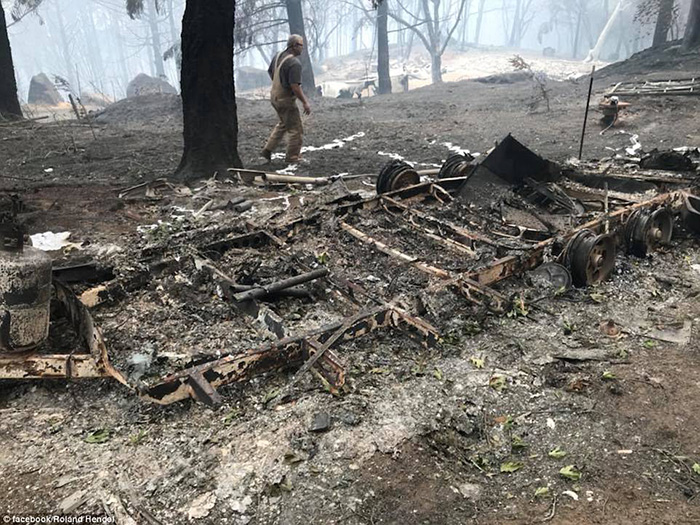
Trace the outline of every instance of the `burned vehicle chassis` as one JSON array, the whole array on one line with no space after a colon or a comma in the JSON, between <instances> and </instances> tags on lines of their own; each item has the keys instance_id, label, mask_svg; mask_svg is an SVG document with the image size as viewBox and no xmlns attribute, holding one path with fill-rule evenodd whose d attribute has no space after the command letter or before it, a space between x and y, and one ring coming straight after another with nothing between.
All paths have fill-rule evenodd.
<instances>
[{"instance_id":1,"label":"burned vehicle chassis","mask_svg":"<svg viewBox=\"0 0 700 525\"><path fill-rule=\"evenodd\" d=\"M382 170L380 194L364 200L342 199L325 211L337 219L338 235L387 256L393 266L413 268L430 278L429 294L446 289L473 305L501 315L510 309L509 299L491 286L547 263L558 263L567 269L575 286L595 285L610 275L618 248L640 257L671 241L674 218L680 215L688 229L699 234L700 218L697 207L700 200L687 189L687 178L679 181L685 187L636 202L609 200L606 190L604 212L567 230L554 232L539 241L530 229L522 228L516 242L502 232L496 235L441 218L432 213L459 199L475 171L471 159L449 158L445 164L447 177L423 183L404 166L396 163ZM228 290L227 298L277 336L276 341L236 353L226 353L193 362L185 368L150 383L130 380L125 373L112 365L107 345L89 310L66 285L54 279L55 300L79 336L84 349L65 354L0 356L0 379L71 379L112 377L146 400L165 405L189 398L214 406L223 402L216 389L227 384L244 381L269 372L286 369L310 370L334 393L345 384L346 366L337 352L344 343L378 330L399 329L426 346L438 343L440 332L416 313L373 296L373 292L319 267L290 282L258 289L240 288L203 255L199 263L204 265L218 283ZM355 308L353 315L298 335L287 336L283 320L255 299L287 289L304 280L322 279L351 305L357 292L373 298L374 308ZM506 254L462 272L407 252L363 229L361 214L383 215L386 220L396 221L425 242L438 245L457 259L476 259L481 246ZM284 244L280 237L292 238L305 225L296 219L273 234L262 230L221 240L198 249L201 254L268 243ZM541 181L528 188L566 208L575 199L558 187L544 186L551 181ZM111 300L119 300L125 289L145 283L150 277L142 274L129 283L113 282L103 293ZM399 174L392 178L392 168Z\"/></svg>"}]
</instances>

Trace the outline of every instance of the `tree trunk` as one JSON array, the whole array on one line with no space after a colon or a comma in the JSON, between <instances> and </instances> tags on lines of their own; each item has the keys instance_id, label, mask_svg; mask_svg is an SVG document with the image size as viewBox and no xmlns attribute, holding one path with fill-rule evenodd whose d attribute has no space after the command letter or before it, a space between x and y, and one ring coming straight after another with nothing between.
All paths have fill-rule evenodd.
<instances>
[{"instance_id":1,"label":"tree trunk","mask_svg":"<svg viewBox=\"0 0 700 525\"><path fill-rule=\"evenodd\" d=\"M304 24L301 0L286 0L286 4L290 33L300 35L304 40L304 45L302 53L299 57L302 65L302 86L304 93L308 96L316 96L316 89L313 69L308 50L308 44L304 28Z\"/></svg>"},{"instance_id":2,"label":"tree trunk","mask_svg":"<svg viewBox=\"0 0 700 525\"><path fill-rule=\"evenodd\" d=\"M475 33L475 37L474 42L477 46L479 43L480 35L483 17L484 11L485 0L479 0L479 4L476 24Z\"/></svg>"},{"instance_id":3,"label":"tree trunk","mask_svg":"<svg viewBox=\"0 0 700 525\"><path fill-rule=\"evenodd\" d=\"M668 32L671 26L673 12L674 0L660 0L659 9L656 22L652 46L658 46L666 42Z\"/></svg>"},{"instance_id":4,"label":"tree trunk","mask_svg":"<svg viewBox=\"0 0 700 525\"><path fill-rule=\"evenodd\" d=\"M222 172L231 167L242 167L237 148L238 129L233 74L233 37L235 2L228 0L187 0L182 27L182 55L181 92L183 108L183 123L184 149L183 156L174 178L180 181L188 181L211 176L217 171Z\"/></svg>"},{"instance_id":5,"label":"tree trunk","mask_svg":"<svg viewBox=\"0 0 700 525\"><path fill-rule=\"evenodd\" d=\"M517 36L519 29L520 20L521 14L520 15L522 0L517 0L516 5L513 22L511 33L508 45L511 47L517 47L517 41L519 40Z\"/></svg>"},{"instance_id":6,"label":"tree trunk","mask_svg":"<svg viewBox=\"0 0 700 525\"><path fill-rule=\"evenodd\" d=\"M578 46L580 34L581 23L582 15L582 11L580 5L577 15L576 27L574 35L572 54L572 58L576 58L578 54Z\"/></svg>"},{"instance_id":7,"label":"tree trunk","mask_svg":"<svg viewBox=\"0 0 700 525\"><path fill-rule=\"evenodd\" d=\"M161 43L156 10L155 5L155 0L146 0L148 16L148 22L151 35L151 46L156 75L160 78L165 77L162 48Z\"/></svg>"},{"instance_id":8,"label":"tree trunk","mask_svg":"<svg viewBox=\"0 0 700 525\"><path fill-rule=\"evenodd\" d=\"M434 51L431 54L431 68L432 82L433 84L442 83L442 77L441 56L438 52Z\"/></svg>"},{"instance_id":9,"label":"tree trunk","mask_svg":"<svg viewBox=\"0 0 700 525\"><path fill-rule=\"evenodd\" d=\"M378 59L378 90L379 94L390 94L392 90L390 74L389 53L389 45L387 28L388 22L388 0L383 0L379 5L377 9L377 41Z\"/></svg>"},{"instance_id":10,"label":"tree trunk","mask_svg":"<svg viewBox=\"0 0 700 525\"><path fill-rule=\"evenodd\" d=\"M5 16L3 7L0 4L0 71L2 71L2 75L0 75L0 117L11 119L22 118L22 113L17 94L17 88L10 44L7 29Z\"/></svg>"},{"instance_id":11,"label":"tree trunk","mask_svg":"<svg viewBox=\"0 0 700 525\"><path fill-rule=\"evenodd\" d=\"M700 0L692 0L686 27L683 39L683 49L686 50L700 46Z\"/></svg>"},{"instance_id":12,"label":"tree trunk","mask_svg":"<svg viewBox=\"0 0 700 525\"><path fill-rule=\"evenodd\" d=\"M616 21L626 6L627 0L619 0L614 10L600 34L594 47L589 52L587 58L583 61L587 62L599 60L603 47Z\"/></svg>"},{"instance_id":13,"label":"tree trunk","mask_svg":"<svg viewBox=\"0 0 700 525\"><path fill-rule=\"evenodd\" d=\"M75 89L77 85L77 75L72 61L72 57L65 29L61 6L55 4L54 6L59 28L59 34L61 41L61 46L65 70L66 78L71 85L71 89Z\"/></svg>"}]
</instances>

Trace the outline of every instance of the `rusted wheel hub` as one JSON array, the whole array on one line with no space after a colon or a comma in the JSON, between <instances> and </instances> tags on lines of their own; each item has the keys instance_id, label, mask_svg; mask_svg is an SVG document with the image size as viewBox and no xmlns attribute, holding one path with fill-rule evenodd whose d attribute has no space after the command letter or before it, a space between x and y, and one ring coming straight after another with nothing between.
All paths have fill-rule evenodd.
<instances>
[{"instance_id":1,"label":"rusted wheel hub","mask_svg":"<svg viewBox=\"0 0 700 525\"><path fill-rule=\"evenodd\" d=\"M401 160L392 160L385 165L380 172L377 180L376 187L377 194L382 194L420 183L420 178L417 172L407 163Z\"/></svg>"},{"instance_id":2,"label":"rusted wheel hub","mask_svg":"<svg viewBox=\"0 0 700 525\"><path fill-rule=\"evenodd\" d=\"M441 167L438 175L438 179L443 179L448 178L459 177L468 175L473 167L471 163L474 159L474 157L467 153L451 153Z\"/></svg>"},{"instance_id":3,"label":"rusted wheel hub","mask_svg":"<svg viewBox=\"0 0 700 525\"><path fill-rule=\"evenodd\" d=\"M564 256L564 263L570 269L574 284L580 287L590 285L597 285L607 278L614 268L616 251L614 238L610 235L596 235L592 230L583 229L571 238L565 249Z\"/></svg>"},{"instance_id":4,"label":"rusted wheel hub","mask_svg":"<svg viewBox=\"0 0 700 525\"><path fill-rule=\"evenodd\" d=\"M646 210L638 210L633 213L628 220L625 226L624 234L628 252L639 257L644 257L649 252L671 241L673 230L673 216L670 210L662 207L654 211Z\"/></svg>"}]
</instances>

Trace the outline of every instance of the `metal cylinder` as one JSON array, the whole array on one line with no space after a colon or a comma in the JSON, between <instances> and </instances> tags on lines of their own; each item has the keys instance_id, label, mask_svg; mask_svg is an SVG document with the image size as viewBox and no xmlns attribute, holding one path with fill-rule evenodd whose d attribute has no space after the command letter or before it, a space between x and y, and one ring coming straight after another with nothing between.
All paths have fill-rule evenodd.
<instances>
[{"instance_id":1,"label":"metal cylinder","mask_svg":"<svg viewBox=\"0 0 700 525\"><path fill-rule=\"evenodd\" d=\"M23 251L0 251L0 353L23 353L33 350L47 339L49 327L52 270L52 259L44 252L31 247L24 247Z\"/></svg>"}]
</instances>

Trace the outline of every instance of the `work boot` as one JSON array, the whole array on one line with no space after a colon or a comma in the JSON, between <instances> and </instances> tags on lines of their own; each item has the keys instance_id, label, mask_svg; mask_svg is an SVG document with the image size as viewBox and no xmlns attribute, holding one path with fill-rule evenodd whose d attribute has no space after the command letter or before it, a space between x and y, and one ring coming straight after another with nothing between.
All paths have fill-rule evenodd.
<instances>
[{"instance_id":1,"label":"work boot","mask_svg":"<svg viewBox=\"0 0 700 525\"><path fill-rule=\"evenodd\" d=\"M271 162L272 152L269 150L265 148L263 148L260 153L261 157L262 157L267 160L268 163Z\"/></svg>"},{"instance_id":2,"label":"work boot","mask_svg":"<svg viewBox=\"0 0 700 525\"><path fill-rule=\"evenodd\" d=\"M286 158L286 162L290 164L294 164L307 163L306 159L305 159L300 156L294 156Z\"/></svg>"}]
</instances>

